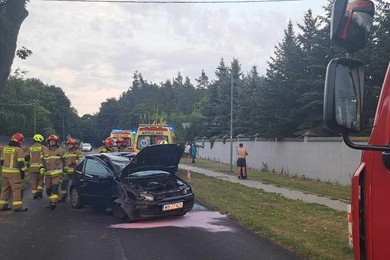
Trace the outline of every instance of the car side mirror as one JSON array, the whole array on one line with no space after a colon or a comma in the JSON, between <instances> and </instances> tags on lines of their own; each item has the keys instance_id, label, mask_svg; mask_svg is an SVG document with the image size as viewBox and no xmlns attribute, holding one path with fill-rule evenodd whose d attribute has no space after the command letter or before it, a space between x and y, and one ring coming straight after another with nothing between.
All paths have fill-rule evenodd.
<instances>
[{"instance_id":1,"label":"car side mirror","mask_svg":"<svg viewBox=\"0 0 390 260\"><path fill-rule=\"evenodd\" d=\"M332 42L344 48L349 52L355 52L364 48L368 41L372 26L375 9L373 2L366 0L357 0L353 1L343 0L335 0L333 4L331 24L331 30L330 37Z\"/></svg>"},{"instance_id":2,"label":"car side mirror","mask_svg":"<svg viewBox=\"0 0 390 260\"><path fill-rule=\"evenodd\" d=\"M362 119L361 119L363 103L364 75L364 63L358 60L341 58L331 60L328 65L325 82L324 101L324 122L327 127L337 132L344 134L356 134L360 132Z\"/></svg>"}]
</instances>

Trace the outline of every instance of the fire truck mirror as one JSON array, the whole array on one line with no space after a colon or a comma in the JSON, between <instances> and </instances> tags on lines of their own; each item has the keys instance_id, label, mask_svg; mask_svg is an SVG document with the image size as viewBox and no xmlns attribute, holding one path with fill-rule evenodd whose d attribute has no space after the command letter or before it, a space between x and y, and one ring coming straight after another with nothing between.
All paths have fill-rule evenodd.
<instances>
[{"instance_id":1,"label":"fire truck mirror","mask_svg":"<svg viewBox=\"0 0 390 260\"><path fill-rule=\"evenodd\" d=\"M384 165L389 172L390 170L390 150L388 151L384 151L382 154L382 160L384 164Z\"/></svg>"},{"instance_id":2,"label":"fire truck mirror","mask_svg":"<svg viewBox=\"0 0 390 260\"><path fill-rule=\"evenodd\" d=\"M327 127L337 132L342 133L355 134L361 132L361 115L363 104L364 69L362 61L342 58L338 59L333 59L329 64L327 69L324 99L324 122Z\"/></svg>"},{"instance_id":3,"label":"fire truck mirror","mask_svg":"<svg viewBox=\"0 0 390 260\"><path fill-rule=\"evenodd\" d=\"M373 2L366 0L357 0L353 1L343 0L335 0L333 6L331 24L331 31L330 35L332 42L344 48L349 52L355 52L364 48L368 41L372 26L375 9Z\"/></svg>"}]
</instances>

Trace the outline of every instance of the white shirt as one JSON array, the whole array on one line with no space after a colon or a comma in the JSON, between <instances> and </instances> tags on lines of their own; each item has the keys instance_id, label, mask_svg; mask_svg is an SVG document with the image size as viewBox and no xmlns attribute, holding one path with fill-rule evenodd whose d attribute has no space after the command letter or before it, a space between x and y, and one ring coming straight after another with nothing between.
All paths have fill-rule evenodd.
<instances>
[{"instance_id":1,"label":"white shirt","mask_svg":"<svg viewBox=\"0 0 390 260\"><path fill-rule=\"evenodd\" d=\"M186 145L185 146L184 153L190 153L190 148L192 147L188 144Z\"/></svg>"}]
</instances>

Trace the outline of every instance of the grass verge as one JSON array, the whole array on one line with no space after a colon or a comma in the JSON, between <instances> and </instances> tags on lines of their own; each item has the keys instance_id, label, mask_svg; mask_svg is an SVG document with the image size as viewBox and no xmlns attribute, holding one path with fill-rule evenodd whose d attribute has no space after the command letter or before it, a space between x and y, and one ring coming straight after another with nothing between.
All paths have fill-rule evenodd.
<instances>
[{"instance_id":1,"label":"grass verge","mask_svg":"<svg viewBox=\"0 0 390 260\"><path fill-rule=\"evenodd\" d=\"M295 252L299 255L309 259L353 259L352 251L348 245L347 217L345 212L341 212L333 210L321 205L306 203L299 201L287 199L280 195L273 193L266 193L260 189L251 188L238 184L210 177L200 174L193 173L191 183L197 200L203 203L210 208L226 214L232 219L256 233L273 241L278 244ZM180 169L178 174L181 178L186 179L186 172Z\"/></svg>"},{"instance_id":2,"label":"grass verge","mask_svg":"<svg viewBox=\"0 0 390 260\"><path fill-rule=\"evenodd\" d=\"M294 176L290 176L286 174L277 173L266 171L260 171L253 169L248 169L248 178L252 180L256 180L261 181L266 184L271 184L276 186L299 190L305 192L331 198L332 199L340 200L346 202L350 202L350 186L346 186L325 182ZM209 160L197 159L194 166L228 174L233 174L230 171L230 165ZM235 168L232 170L235 171Z\"/></svg>"}]
</instances>

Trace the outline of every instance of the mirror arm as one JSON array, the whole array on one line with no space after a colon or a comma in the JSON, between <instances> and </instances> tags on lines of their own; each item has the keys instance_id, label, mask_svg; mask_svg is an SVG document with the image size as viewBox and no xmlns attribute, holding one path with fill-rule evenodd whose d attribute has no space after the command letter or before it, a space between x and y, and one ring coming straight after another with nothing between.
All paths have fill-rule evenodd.
<instances>
[{"instance_id":1,"label":"mirror arm","mask_svg":"<svg viewBox=\"0 0 390 260\"><path fill-rule=\"evenodd\" d=\"M358 145L354 143L349 139L349 135L347 133L343 133L342 135L344 143L349 147L353 149L362 150L380 151L385 151L390 152L390 147L384 146L380 146L362 145Z\"/></svg>"}]
</instances>

